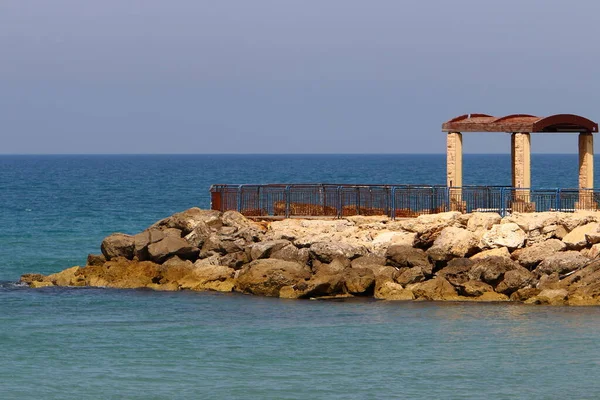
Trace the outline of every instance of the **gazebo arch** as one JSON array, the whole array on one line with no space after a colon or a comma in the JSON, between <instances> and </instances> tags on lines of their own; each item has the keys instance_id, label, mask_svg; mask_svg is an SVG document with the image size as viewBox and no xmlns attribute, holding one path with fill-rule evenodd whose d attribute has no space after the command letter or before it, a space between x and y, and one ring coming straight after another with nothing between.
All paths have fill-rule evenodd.
<instances>
[{"instance_id":1,"label":"gazebo arch","mask_svg":"<svg viewBox=\"0 0 600 400\"><path fill-rule=\"evenodd\" d=\"M592 191L594 183L593 158L593 134L598 132L598 124L586 118L571 114L559 114L546 117L541 117L525 114L514 114L502 117L496 117L485 114L465 114L452 119L442 124L442 131L447 133L447 185L453 192L453 198L460 209L462 202L462 132L505 132L511 134L512 187L519 190L517 200L521 205L521 209L528 209L529 191L531 184L530 150L531 144L530 133L579 133L579 202L576 207L589 209L592 201Z\"/></svg>"}]
</instances>

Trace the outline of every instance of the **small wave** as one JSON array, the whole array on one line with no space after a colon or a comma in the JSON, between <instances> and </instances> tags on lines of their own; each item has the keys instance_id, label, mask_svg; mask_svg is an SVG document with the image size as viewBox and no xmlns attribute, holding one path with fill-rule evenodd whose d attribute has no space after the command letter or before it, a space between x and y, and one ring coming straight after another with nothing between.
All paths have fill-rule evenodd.
<instances>
[{"instance_id":1,"label":"small wave","mask_svg":"<svg viewBox=\"0 0 600 400\"><path fill-rule=\"evenodd\" d=\"M10 289L25 288L29 286L26 283L10 281L0 281L0 289Z\"/></svg>"}]
</instances>

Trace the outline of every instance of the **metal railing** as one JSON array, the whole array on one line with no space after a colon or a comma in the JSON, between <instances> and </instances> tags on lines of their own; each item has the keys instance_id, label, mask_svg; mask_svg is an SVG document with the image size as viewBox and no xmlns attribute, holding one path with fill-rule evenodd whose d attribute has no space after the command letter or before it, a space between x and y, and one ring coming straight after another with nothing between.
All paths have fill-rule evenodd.
<instances>
[{"instance_id":1,"label":"metal railing","mask_svg":"<svg viewBox=\"0 0 600 400\"><path fill-rule=\"evenodd\" d=\"M554 211L572 212L576 210L597 210L600 199L600 190L588 189L526 189L498 186L470 186L456 187L417 185L299 184L232 185L228 184L211 185L211 208L220 211L235 210L247 216L316 217L340 217L356 215L386 215L392 218L410 217L447 211L474 212L496 212L503 216L515 212L531 212Z\"/></svg>"}]
</instances>

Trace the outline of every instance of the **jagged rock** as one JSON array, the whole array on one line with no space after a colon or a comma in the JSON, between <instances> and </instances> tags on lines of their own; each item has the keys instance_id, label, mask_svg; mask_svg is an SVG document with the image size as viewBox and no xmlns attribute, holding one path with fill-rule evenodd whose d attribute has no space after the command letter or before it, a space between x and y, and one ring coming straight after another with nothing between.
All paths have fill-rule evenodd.
<instances>
[{"instance_id":1,"label":"jagged rock","mask_svg":"<svg viewBox=\"0 0 600 400\"><path fill-rule=\"evenodd\" d=\"M537 282L536 287L541 290L550 289L555 289L560 288L560 278L558 272L554 272L550 275L546 274L542 274Z\"/></svg>"},{"instance_id":2,"label":"jagged rock","mask_svg":"<svg viewBox=\"0 0 600 400\"><path fill-rule=\"evenodd\" d=\"M510 299L511 301L515 301L524 302L529 299L538 295L541 291L540 289L534 288L523 288L518 290L511 294Z\"/></svg>"},{"instance_id":3,"label":"jagged rock","mask_svg":"<svg viewBox=\"0 0 600 400\"><path fill-rule=\"evenodd\" d=\"M106 257L103 255L92 254L88 254L87 259L86 265L103 265L106 261Z\"/></svg>"},{"instance_id":4,"label":"jagged rock","mask_svg":"<svg viewBox=\"0 0 600 400\"><path fill-rule=\"evenodd\" d=\"M528 285L532 284L534 280L534 276L530 271L520 266L515 269L505 272L503 279L496 287L496 291L510 296L514 292L520 289L524 288Z\"/></svg>"},{"instance_id":5,"label":"jagged rock","mask_svg":"<svg viewBox=\"0 0 600 400\"><path fill-rule=\"evenodd\" d=\"M368 266L376 265L383 266L386 264L387 260L384 256L379 256L371 254L367 254L369 255L359 257L353 260L352 260L351 264L353 268L362 268Z\"/></svg>"},{"instance_id":6,"label":"jagged rock","mask_svg":"<svg viewBox=\"0 0 600 400\"><path fill-rule=\"evenodd\" d=\"M560 305L564 305L567 299L568 295L568 291L564 289L545 289L540 292L537 296L530 298L524 302L530 304L537 304Z\"/></svg>"},{"instance_id":7,"label":"jagged rock","mask_svg":"<svg viewBox=\"0 0 600 400\"><path fill-rule=\"evenodd\" d=\"M329 263L322 263L317 260L313 261L313 271L315 274L328 275L332 275L341 274L346 268L350 267L350 260L344 257L337 256Z\"/></svg>"},{"instance_id":8,"label":"jagged rock","mask_svg":"<svg viewBox=\"0 0 600 400\"><path fill-rule=\"evenodd\" d=\"M219 211L211 210L204 210L194 207L161 220L152 225L149 229L153 228L157 228L161 229L166 228L173 228L181 230L185 236L192 232L202 221L208 226L215 229L219 229L222 225L221 218L221 214Z\"/></svg>"},{"instance_id":9,"label":"jagged rock","mask_svg":"<svg viewBox=\"0 0 600 400\"><path fill-rule=\"evenodd\" d=\"M212 234L206 239L200 252L200 258L205 258L215 254L219 254L224 255L231 253L239 252L244 250L245 243L243 240L235 239L228 237L224 237L220 235L216 234Z\"/></svg>"},{"instance_id":10,"label":"jagged rock","mask_svg":"<svg viewBox=\"0 0 600 400\"><path fill-rule=\"evenodd\" d=\"M267 241L255 243L249 246L249 250L250 254L252 260L263 258L269 258L272 253L276 252L289 245L291 245L290 241L281 239L283 240L277 240Z\"/></svg>"},{"instance_id":11,"label":"jagged rock","mask_svg":"<svg viewBox=\"0 0 600 400\"><path fill-rule=\"evenodd\" d=\"M567 248L571 250L579 250L585 247L588 243L587 236L590 235L594 237L600 224L594 222L576 227L565 236L562 241L566 244Z\"/></svg>"},{"instance_id":12,"label":"jagged rock","mask_svg":"<svg viewBox=\"0 0 600 400\"><path fill-rule=\"evenodd\" d=\"M311 254L321 262L331 262L331 260L337 256L341 256L352 259L366 254L366 249L362 246L357 246L342 242L318 242L311 245L310 248Z\"/></svg>"},{"instance_id":13,"label":"jagged rock","mask_svg":"<svg viewBox=\"0 0 600 400\"><path fill-rule=\"evenodd\" d=\"M346 288L348 292L354 295L359 295L372 294L374 289L375 283L375 276L372 270L365 268L350 268L344 271L344 277Z\"/></svg>"},{"instance_id":14,"label":"jagged rock","mask_svg":"<svg viewBox=\"0 0 600 400\"><path fill-rule=\"evenodd\" d=\"M417 283L406 287L411 290L417 299L436 300L459 300L459 297L453 285L445 279L440 277L435 277L435 278L421 283Z\"/></svg>"},{"instance_id":15,"label":"jagged rock","mask_svg":"<svg viewBox=\"0 0 600 400\"><path fill-rule=\"evenodd\" d=\"M445 261L455 257L464 257L472 255L477 249L479 238L477 235L470 231L459 227L446 227L441 232L431 247L427 250L427 254L435 261Z\"/></svg>"},{"instance_id":16,"label":"jagged rock","mask_svg":"<svg viewBox=\"0 0 600 400\"><path fill-rule=\"evenodd\" d=\"M499 247L494 249L486 250L482 251L470 257L471 260L476 260L494 256L497 257L511 258L511 255L506 247Z\"/></svg>"},{"instance_id":17,"label":"jagged rock","mask_svg":"<svg viewBox=\"0 0 600 400\"><path fill-rule=\"evenodd\" d=\"M447 280L454 286L459 286L468 281L469 279L468 274L474 264L472 260L464 258L457 258L448 262L447 266L436 273L436 276L443 278Z\"/></svg>"},{"instance_id":18,"label":"jagged rock","mask_svg":"<svg viewBox=\"0 0 600 400\"><path fill-rule=\"evenodd\" d=\"M126 234L120 233L115 233L110 235L103 240L101 245L101 249L102 253L108 261L109 260L119 257L123 257L129 259L133 259L134 253L134 240L132 236Z\"/></svg>"},{"instance_id":19,"label":"jagged rock","mask_svg":"<svg viewBox=\"0 0 600 400\"><path fill-rule=\"evenodd\" d=\"M533 269L543 260L558 252L566 250L566 245L561 241L557 239L550 239L543 242L537 243L530 247L516 250L513 255L522 266L529 269Z\"/></svg>"},{"instance_id":20,"label":"jagged rock","mask_svg":"<svg viewBox=\"0 0 600 400\"><path fill-rule=\"evenodd\" d=\"M240 269L244 265L252 261L246 252L241 251L237 252L229 253L225 255L220 257L218 264L222 265L227 266L236 270Z\"/></svg>"},{"instance_id":21,"label":"jagged rock","mask_svg":"<svg viewBox=\"0 0 600 400\"><path fill-rule=\"evenodd\" d=\"M505 273L511 270L521 268L518 264L512 260L502 257L495 257L494 256L472 261L475 265L469 271L468 275L471 280L476 280L485 282L494 286L500 282L503 278Z\"/></svg>"},{"instance_id":22,"label":"jagged rock","mask_svg":"<svg viewBox=\"0 0 600 400\"><path fill-rule=\"evenodd\" d=\"M38 273L28 273L22 275L19 282L22 283L26 284L30 286L35 282L42 282L47 278L43 275Z\"/></svg>"},{"instance_id":23,"label":"jagged rock","mask_svg":"<svg viewBox=\"0 0 600 400\"><path fill-rule=\"evenodd\" d=\"M310 280L297 283L293 285L288 285L281 288L279 295L282 298L314 298L336 296L346 294L346 290L344 278L341 274L333 275L324 275L318 274L313 276Z\"/></svg>"},{"instance_id":24,"label":"jagged rock","mask_svg":"<svg viewBox=\"0 0 600 400\"><path fill-rule=\"evenodd\" d=\"M81 268L74 273L81 285L101 287L126 288L138 288L147 287L152 284L160 282L161 276L161 266L155 263L148 261L135 261L128 260L123 257L118 257L108 261L101 266L88 266Z\"/></svg>"},{"instance_id":25,"label":"jagged rock","mask_svg":"<svg viewBox=\"0 0 600 400\"><path fill-rule=\"evenodd\" d=\"M285 286L291 286L309 280L311 276L311 271L307 266L294 262L270 259L259 259L248 264L241 269L237 279L235 290L245 293L275 297L279 296L280 289Z\"/></svg>"},{"instance_id":26,"label":"jagged rock","mask_svg":"<svg viewBox=\"0 0 600 400\"><path fill-rule=\"evenodd\" d=\"M302 264L306 264L310 257L310 253L309 249L304 248L300 249L296 248L292 243L279 249L275 251L273 250L271 251L270 258L283 260L288 261L294 261L298 262Z\"/></svg>"},{"instance_id":27,"label":"jagged rock","mask_svg":"<svg viewBox=\"0 0 600 400\"><path fill-rule=\"evenodd\" d=\"M543 260L533 272L538 276L545 274L549 274L556 272L559 274L564 274L574 270L588 263L590 260L576 251L566 251L564 252L559 252L552 255Z\"/></svg>"},{"instance_id":28,"label":"jagged rock","mask_svg":"<svg viewBox=\"0 0 600 400\"><path fill-rule=\"evenodd\" d=\"M388 248L386 256L390 264L398 268L404 268L421 267L429 276L432 272L432 265L428 258L427 254L423 250L403 245L396 245Z\"/></svg>"},{"instance_id":29,"label":"jagged rock","mask_svg":"<svg viewBox=\"0 0 600 400\"><path fill-rule=\"evenodd\" d=\"M569 232L580 226L590 223L594 222L598 222L597 217L594 212L584 211L577 211L573 213L561 213L560 224L564 226Z\"/></svg>"},{"instance_id":30,"label":"jagged rock","mask_svg":"<svg viewBox=\"0 0 600 400\"><path fill-rule=\"evenodd\" d=\"M254 228L257 226L240 213L236 211L227 211L223 213L221 218L223 225L235 228L236 231L240 231L244 229L250 228Z\"/></svg>"},{"instance_id":31,"label":"jagged rock","mask_svg":"<svg viewBox=\"0 0 600 400\"><path fill-rule=\"evenodd\" d=\"M528 232L542 229L547 226L559 223L560 219L563 214L556 212L522 213L515 212L511 215L507 216L502 219L502 224L511 223L516 223L524 232Z\"/></svg>"},{"instance_id":32,"label":"jagged rock","mask_svg":"<svg viewBox=\"0 0 600 400\"><path fill-rule=\"evenodd\" d=\"M417 234L413 232L397 231L390 231L386 232L383 232L376 235L371 243L371 249L374 254L380 256L384 256L390 246L397 245L407 245L412 247L414 243Z\"/></svg>"},{"instance_id":33,"label":"jagged rock","mask_svg":"<svg viewBox=\"0 0 600 400\"><path fill-rule=\"evenodd\" d=\"M480 230L489 230L492 226L496 224L500 224L501 220L501 216L497 213L477 212L473 212L467 224L467 229L474 232Z\"/></svg>"},{"instance_id":34,"label":"jagged rock","mask_svg":"<svg viewBox=\"0 0 600 400\"><path fill-rule=\"evenodd\" d=\"M399 284L391 281L385 281L381 283L376 285L374 296L375 298L383 300L388 300L405 301L414 300L415 296L411 290L406 289Z\"/></svg>"},{"instance_id":35,"label":"jagged rock","mask_svg":"<svg viewBox=\"0 0 600 400\"><path fill-rule=\"evenodd\" d=\"M431 272L430 270L424 271L422 267L414 267L410 268L403 268L398 271L394 274L394 281L404 286L411 284L425 281Z\"/></svg>"},{"instance_id":36,"label":"jagged rock","mask_svg":"<svg viewBox=\"0 0 600 400\"><path fill-rule=\"evenodd\" d=\"M503 223L498 225L494 225L490 230L485 233L481 239L480 247L481 249L501 247L506 247L511 250L522 247L524 244L526 236L524 231L515 223Z\"/></svg>"},{"instance_id":37,"label":"jagged rock","mask_svg":"<svg viewBox=\"0 0 600 400\"><path fill-rule=\"evenodd\" d=\"M586 237L587 243L595 245L600 243L600 224L598 224L598 227L594 230L589 231L591 232L586 233Z\"/></svg>"},{"instance_id":38,"label":"jagged rock","mask_svg":"<svg viewBox=\"0 0 600 400\"><path fill-rule=\"evenodd\" d=\"M568 233L568 232L564 226L560 225L556 225L552 224L554 225L549 225L542 228L541 230L541 234L543 235L547 238L556 238L562 240Z\"/></svg>"},{"instance_id":39,"label":"jagged rock","mask_svg":"<svg viewBox=\"0 0 600 400\"><path fill-rule=\"evenodd\" d=\"M484 282L478 281L469 280L460 285L459 290L461 295L472 297L477 297L482 295L487 292L493 292L494 290L492 286Z\"/></svg>"},{"instance_id":40,"label":"jagged rock","mask_svg":"<svg viewBox=\"0 0 600 400\"><path fill-rule=\"evenodd\" d=\"M57 286L85 286L85 280L81 276L76 273L81 269L79 266L75 266L57 273L47 276L44 280L52 283Z\"/></svg>"},{"instance_id":41,"label":"jagged rock","mask_svg":"<svg viewBox=\"0 0 600 400\"><path fill-rule=\"evenodd\" d=\"M443 229L449 226L462 226L462 214L458 212L448 212L435 214L423 215L419 216L416 218L405 220L399 222L400 226L405 230L411 232L415 232L417 235L414 242L414 246L425 249L430 247Z\"/></svg>"},{"instance_id":42,"label":"jagged rock","mask_svg":"<svg viewBox=\"0 0 600 400\"><path fill-rule=\"evenodd\" d=\"M28 284L32 288L40 288L52 286L56 286L51 282L49 281L34 281Z\"/></svg>"},{"instance_id":43,"label":"jagged rock","mask_svg":"<svg viewBox=\"0 0 600 400\"><path fill-rule=\"evenodd\" d=\"M185 275L177 280L178 285L182 289L201 291L207 290L223 292L231 292L235 284L235 270L226 266L218 265L207 265L195 263L189 274Z\"/></svg>"},{"instance_id":44,"label":"jagged rock","mask_svg":"<svg viewBox=\"0 0 600 400\"><path fill-rule=\"evenodd\" d=\"M162 230L155 228L151 228L133 236L134 244L134 256L138 258L138 260L143 261L150 260L151 258L148 253L148 247L149 245L160 241L168 236L176 238L180 238L182 233L181 230L173 228L167 228Z\"/></svg>"},{"instance_id":45,"label":"jagged rock","mask_svg":"<svg viewBox=\"0 0 600 400\"><path fill-rule=\"evenodd\" d=\"M198 257L199 249L191 246L187 241L182 238L167 236L161 240L148 246L148 255L149 259L155 262L160 263L175 255L185 259L195 259Z\"/></svg>"},{"instance_id":46,"label":"jagged rock","mask_svg":"<svg viewBox=\"0 0 600 400\"><path fill-rule=\"evenodd\" d=\"M203 246L205 240L212 235L214 231L203 221L199 221L193 230L183 238L192 246L200 248Z\"/></svg>"}]
</instances>

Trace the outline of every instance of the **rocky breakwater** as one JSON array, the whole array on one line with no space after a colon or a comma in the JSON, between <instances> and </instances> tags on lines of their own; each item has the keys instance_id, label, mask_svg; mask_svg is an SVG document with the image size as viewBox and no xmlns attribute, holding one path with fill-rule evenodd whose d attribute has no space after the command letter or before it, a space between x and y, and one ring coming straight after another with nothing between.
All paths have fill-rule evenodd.
<instances>
[{"instance_id":1,"label":"rocky breakwater","mask_svg":"<svg viewBox=\"0 0 600 400\"><path fill-rule=\"evenodd\" d=\"M121 288L151 288L157 290L210 290L289 298L322 298L352 296L367 296L388 300L513 301L535 304L570 305L591 305L600 304L600 229L600 213L517 213L503 218L494 213L465 214L450 212L393 221L385 217L351 217L333 220L313 220L291 219L270 222L249 220L237 212L220 212L193 208L164 219L135 235L116 233L105 238L101 245L102 255L89 255L87 266L76 266L51 275L26 274L20 279L32 287L56 286L95 286Z\"/></svg>"}]
</instances>

